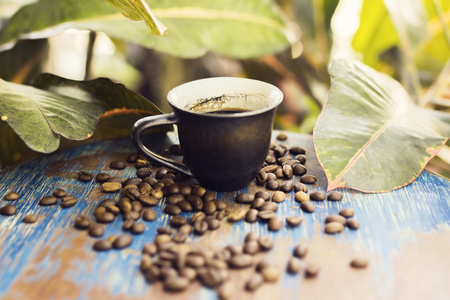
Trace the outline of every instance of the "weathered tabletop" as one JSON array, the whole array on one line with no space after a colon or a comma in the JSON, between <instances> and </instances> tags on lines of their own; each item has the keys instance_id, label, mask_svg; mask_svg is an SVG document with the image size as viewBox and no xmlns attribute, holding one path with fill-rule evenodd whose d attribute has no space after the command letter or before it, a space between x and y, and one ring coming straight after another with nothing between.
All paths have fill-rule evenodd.
<instances>
[{"instance_id":1,"label":"weathered tabletop","mask_svg":"<svg viewBox=\"0 0 450 300\"><path fill-rule=\"evenodd\" d=\"M272 236L276 243L273 250L261 255L261 259L270 260L284 270L295 245L306 242L309 250L303 261L320 266L320 275L312 279L283 272L279 282L265 284L255 292L245 292L243 286L254 270L231 271L231 279L235 285L235 299L450 299L450 227L450 182L442 178L423 172L418 179L406 187L388 193L368 194L343 189L344 199L339 202L314 202L315 212L310 214L301 211L291 192L287 200L280 204L277 214L281 216L300 215L305 219L298 227L292 228L285 225L279 232L269 232L265 223L247 223L243 221L232 224L223 219L221 227L202 236L190 234L191 242L200 244L207 248L237 244L241 245L247 232L256 231L262 236ZM135 236L130 248L95 253L92 249L94 240L87 232L73 228L74 219L81 214L91 215L97 203L104 198L120 199L120 193L106 194L101 192L95 180L85 184L76 179L78 171L84 170L94 173L105 172L125 178L135 177L136 168L131 164L121 171L109 169L109 161L123 160L134 150L130 139L98 142L63 151L0 172L0 199L12 189L22 196L13 203L19 211L12 217L0 216L0 299L163 299L213 299L217 297L214 290L201 287L198 283L192 285L184 292L177 294L163 292L161 283L148 284L139 269L142 247L146 242L155 240L157 226L168 226L169 216L161 212L165 201L161 201L155 208L160 213L155 221L146 223L146 232ZM310 136L288 133L289 139L281 143L289 146L300 145L307 149L307 172L318 177L318 183L308 186L310 191L318 190L326 191L326 178L317 161ZM358 230L345 229L342 233L331 235L324 233L324 218L346 207L352 207L361 226ZM52 193L55 188L61 188L80 199L74 207L64 209L59 206L43 207L37 204L39 199ZM150 143L158 152L177 142L173 134L150 136ZM350 260L357 255L365 255L371 262L366 269L356 269L349 267ZM231 203L238 192L253 192L258 188L252 183L246 190L229 193L218 193L217 198ZM105 236L123 233L121 218L106 227ZM38 222L33 224L22 223L23 216L34 212L40 215ZM193 213L182 213L189 217ZM0 206L7 204L4 200Z\"/></svg>"}]
</instances>

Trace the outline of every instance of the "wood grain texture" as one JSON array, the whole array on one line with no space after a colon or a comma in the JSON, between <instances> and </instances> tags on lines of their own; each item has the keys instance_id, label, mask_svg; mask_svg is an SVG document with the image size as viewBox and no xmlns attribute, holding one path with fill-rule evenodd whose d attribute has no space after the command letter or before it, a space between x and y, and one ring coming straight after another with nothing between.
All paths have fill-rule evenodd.
<instances>
[{"instance_id":1,"label":"wood grain texture","mask_svg":"<svg viewBox=\"0 0 450 300\"><path fill-rule=\"evenodd\" d=\"M297 215L305 217L303 223L294 229L285 225L279 232L268 232L266 224L240 222L232 224L224 221L220 229L200 237L192 234L190 238L194 247L214 248L232 244L241 244L246 233L254 230L262 236L269 235L275 239L276 245L272 251L259 255L259 259L272 260L283 270L282 278L276 283L265 284L254 293L245 292L243 287L253 270L231 271L231 279L235 286L235 299L450 299L450 257L448 253L450 246L450 181L424 172L412 184L389 193L367 194L349 190L341 190L345 196L341 202L314 202L315 214L302 213L292 194L279 206L277 214L283 217ZM120 193L103 194L96 182L82 183L76 179L76 173L84 169L93 173L105 172L125 178L135 177L135 168L131 165L120 171L109 169L109 162L119 159L124 160L134 149L129 138L89 144L43 157L20 165L0 173L0 199L12 189L22 196L13 203L19 210L13 217L0 216L0 299L216 299L216 292L194 283L183 293L173 294L164 292L160 283L148 284L139 269L142 245L156 237L156 227L168 225L169 217L161 212L155 221L146 223L146 231L141 235L135 235L132 245L126 249L97 253L92 250L93 239L84 231L74 229L73 221L80 214L92 214L97 203L104 198L119 199ZM310 191L326 191L326 178L317 161L310 136L288 133L289 139L281 143L288 146L301 145L307 150L307 172L318 177L318 183L309 186ZM289 275L284 270L294 247L299 243L307 243L309 248L305 263L314 263L320 267L319 276L312 280L300 275ZM352 207L361 226L358 230L345 229L342 233L333 235L324 234L324 218L346 207ZM61 188L80 199L74 207L64 209L59 206L41 207L36 202L43 196L50 195L55 188ZM173 134L149 136L148 145L160 153L177 141ZM356 270L349 267L350 260L357 255L363 255L371 260L368 269ZM247 189L230 193L218 193L218 198L231 203L238 192L253 193L260 188L252 183ZM107 226L105 236L122 233L120 218ZM40 217L36 224L25 224L21 222L24 215L36 212ZM164 200L155 208L159 213L165 205ZM182 213L187 217L192 213Z\"/></svg>"}]
</instances>

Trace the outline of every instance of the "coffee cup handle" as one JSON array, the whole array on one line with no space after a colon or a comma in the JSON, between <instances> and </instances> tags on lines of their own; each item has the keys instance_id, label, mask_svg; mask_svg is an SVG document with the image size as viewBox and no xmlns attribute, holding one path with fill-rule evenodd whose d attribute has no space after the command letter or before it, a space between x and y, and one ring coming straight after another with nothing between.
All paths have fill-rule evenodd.
<instances>
[{"instance_id":1,"label":"coffee cup handle","mask_svg":"<svg viewBox=\"0 0 450 300\"><path fill-rule=\"evenodd\" d=\"M169 113L171 114L167 114L145 117L140 119L134 124L131 132L131 136L135 146L137 150L138 150L151 160L155 161L167 167L171 168L184 174L193 177L193 176L189 168L185 165L176 161L157 154L146 147L143 143L141 137L142 133L146 130L152 127L168 125L176 124L178 121L178 117L173 113Z\"/></svg>"}]
</instances>

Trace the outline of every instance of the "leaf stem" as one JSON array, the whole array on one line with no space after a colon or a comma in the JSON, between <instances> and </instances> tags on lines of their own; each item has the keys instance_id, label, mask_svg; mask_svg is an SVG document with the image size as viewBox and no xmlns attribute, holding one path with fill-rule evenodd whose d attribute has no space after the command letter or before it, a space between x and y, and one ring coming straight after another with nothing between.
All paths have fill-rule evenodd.
<instances>
[{"instance_id":1,"label":"leaf stem","mask_svg":"<svg viewBox=\"0 0 450 300\"><path fill-rule=\"evenodd\" d=\"M446 24L445 18L443 13L442 8L439 2L439 0L433 0L433 5L436 13L442 26L443 32L447 43L450 49L450 32Z\"/></svg>"},{"instance_id":2,"label":"leaf stem","mask_svg":"<svg viewBox=\"0 0 450 300\"><path fill-rule=\"evenodd\" d=\"M97 35L95 31L90 31L89 33L89 37L87 49L87 53L85 65L85 73L84 80L87 80L91 78L92 69L91 71L91 69L92 61L94 53L94 48L96 37Z\"/></svg>"}]
</instances>

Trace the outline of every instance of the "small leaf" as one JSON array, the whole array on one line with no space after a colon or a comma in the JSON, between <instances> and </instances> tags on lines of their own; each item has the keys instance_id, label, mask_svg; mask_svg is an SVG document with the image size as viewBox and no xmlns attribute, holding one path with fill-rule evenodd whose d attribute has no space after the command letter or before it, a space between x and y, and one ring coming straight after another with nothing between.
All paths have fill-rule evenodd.
<instances>
[{"instance_id":1,"label":"small leaf","mask_svg":"<svg viewBox=\"0 0 450 300\"><path fill-rule=\"evenodd\" d=\"M332 63L329 70L332 80L332 84L327 102L317 121L314 133L314 144L318 158L328 178L328 190L345 187L367 192L386 192L403 186L413 181L421 172L428 161L438 153L450 134L449 115L417 107L400 84L387 75L379 73L359 62L353 61L339 60Z\"/></svg>"},{"instance_id":2,"label":"small leaf","mask_svg":"<svg viewBox=\"0 0 450 300\"><path fill-rule=\"evenodd\" d=\"M167 28L156 18L144 0L106 0L116 6L126 17L135 20L144 20L147 26L151 28L152 34L160 36L165 36L167 32Z\"/></svg>"}]
</instances>

